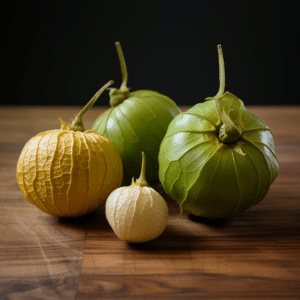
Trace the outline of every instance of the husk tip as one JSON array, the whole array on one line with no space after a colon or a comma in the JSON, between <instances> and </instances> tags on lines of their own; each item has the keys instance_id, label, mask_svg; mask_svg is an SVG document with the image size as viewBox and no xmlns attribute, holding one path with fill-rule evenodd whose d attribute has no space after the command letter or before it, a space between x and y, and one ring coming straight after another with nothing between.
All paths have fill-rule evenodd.
<instances>
[{"instance_id":1,"label":"husk tip","mask_svg":"<svg viewBox=\"0 0 300 300\"><path fill-rule=\"evenodd\" d=\"M60 117L58 118L61 124L61 130L65 130L66 129L66 125L65 121L61 118Z\"/></svg>"},{"instance_id":2,"label":"husk tip","mask_svg":"<svg viewBox=\"0 0 300 300\"><path fill-rule=\"evenodd\" d=\"M132 185L135 184L135 180L133 176L132 179L132 184L131 182Z\"/></svg>"}]
</instances>

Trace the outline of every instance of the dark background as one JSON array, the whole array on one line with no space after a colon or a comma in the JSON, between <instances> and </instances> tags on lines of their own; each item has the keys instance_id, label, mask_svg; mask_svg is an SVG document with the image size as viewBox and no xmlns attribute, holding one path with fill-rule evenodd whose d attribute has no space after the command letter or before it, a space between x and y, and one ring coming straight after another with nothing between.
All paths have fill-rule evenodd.
<instances>
[{"instance_id":1,"label":"dark background","mask_svg":"<svg viewBox=\"0 0 300 300\"><path fill-rule=\"evenodd\" d=\"M46 1L11 1L2 9L1 28L1 63L3 75L1 104L26 105L84 105L103 84L113 78L116 88L121 84L121 73L117 54L114 43L120 41L126 60L129 76L128 85L132 91L140 89L151 89L167 95L181 105L192 105L203 101L205 97L216 95L218 88L218 69L217 44L222 44L226 68L226 89L244 101L245 105L268 105L299 104L299 59L300 55L299 32L300 27L297 1L242 0L210 1L98 1L94 0L84 1ZM104 93L95 105L108 105L108 94Z\"/></svg>"}]
</instances>

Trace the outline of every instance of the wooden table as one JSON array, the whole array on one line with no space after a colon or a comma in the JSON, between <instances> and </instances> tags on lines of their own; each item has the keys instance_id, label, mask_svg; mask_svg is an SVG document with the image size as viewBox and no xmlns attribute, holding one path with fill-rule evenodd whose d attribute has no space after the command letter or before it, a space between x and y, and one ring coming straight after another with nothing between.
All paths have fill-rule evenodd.
<instances>
[{"instance_id":1,"label":"wooden table","mask_svg":"<svg viewBox=\"0 0 300 300\"><path fill-rule=\"evenodd\" d=\"M65 108L53 107L0 107L0 187L0 299L176 299L300 299L300 124L300 107L249 107L249 109L265 121L275 134L276 150L280 165L280 173L263 202L244 213L230 219L209 222L191 217L187 213L180 217L177 204L165 196L169 206L170 214L165 232L157 239L145 244L131 245L118 239L109 226L103 212L79 219L65 219L52 217L40 211L26 200L19 189L16 181L15 170L18 157L27 140L41 131L60 128L58 116L68 121L79 111L78 107ZM93 107L84 117L85 126L89 129L95 119L105 108Z\"/></svg>"}]
</instances>

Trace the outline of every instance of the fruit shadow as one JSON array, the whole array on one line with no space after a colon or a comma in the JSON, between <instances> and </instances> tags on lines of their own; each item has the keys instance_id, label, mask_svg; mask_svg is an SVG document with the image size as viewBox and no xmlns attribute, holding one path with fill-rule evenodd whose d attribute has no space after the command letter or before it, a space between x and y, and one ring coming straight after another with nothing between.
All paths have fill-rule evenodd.
<instances>
[{"instance_id":1,"label":"fruit shadow","mask_svg":"<svg viewBox=\"0 0 300 300\"><path fill-rule=\"evenodd\" d=\"M182 216L182 227L178 220L176 224L169 222L163 233L157 238L148 242L142 243L128 243L128 247L134 250L145 252L149 252L153 251L161 253L162 252L166 254L171 253L177 253L191 251L195 250L200 251L209 248L211 249L211 237L205 234L205 228L210 230L221 231L226 230L230 221L229 217L225 219L211 220L186 214ZM200 233L204 231L204 235Z\"/></svg>"},{"instance_id":2,"label":"fruit shadow","mask_svg":"<svg viewBox=\"0 0 300 300\"><path fill-rule=\"evenodd\" d=\"M220 219L212 220L185 214L177 219L176 217L176 225L170 219L167 226L161 235L155 239L144 243L131 243L120 240L116 237L105 216L105 209L103 208L93 213L82 217L74 218L59 218L58 220L59 224L75 230L83 231L87 234L93 234L93 237L97 236L108 239L115 243L123 243L124 249L130 249L141 252L149 252L154 251L157 253L182 252L197 250L205 250L208 246L209 237L204 234L198 234L203 232L203 227L219 231L226 230L231 219ZM172 216L174 219L174 214L180 213L177 211L173 211Z\"/></svg>"},{"instance_id":3,"label":"fruit shadow","mask_svg":"<svg viewBox=\"0 0 300 300\"><path fill-rule=\"evenodd\" d=\"M227 226L231 221L231 219L230 218L226 218L210 219L193 215L192 214L188 214L188 218L192 221L198 223L204 224L215 228L222 228L227 227Z\"/></svg>"},{"instance_id":4,"label":"fruit shadow","mask_svg":"<svg viewBox=\"0 0 300 300\"><path fill-rule=\"evenodd\" d=\"M88 235L89 232L108 232L112 231L112 230L106 218L105 213L105 208L102 208L90 214L83 216L79 217L69 218L62 217L58 218L58 223L62 226L66 226L71 228L75 230L85 231Z\"/></svg>"}]
</instances>

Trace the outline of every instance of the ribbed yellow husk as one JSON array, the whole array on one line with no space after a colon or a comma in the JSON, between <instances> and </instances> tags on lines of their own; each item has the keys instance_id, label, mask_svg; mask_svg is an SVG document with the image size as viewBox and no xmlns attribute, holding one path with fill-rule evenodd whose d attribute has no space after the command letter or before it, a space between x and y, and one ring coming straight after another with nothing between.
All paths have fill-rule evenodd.
<instances>
[{"instance_id":1,"label":"ribbed yellow husk","mask_svg":"<svg viewBox=\"0 0 300 300\"><path fill-rule=\"evenodd\" d=\"M123 174L121 157L115 148L109 140L92 130L81 132L68 129L58 129L40 133L28 141L21 153L17 166L17 182L22 192L29 201L43 211L51 215L59 217L61 216L68 217L81 216L89 213L104 205L109 194L121 185Z\"/></svg>"}]
</instances>

